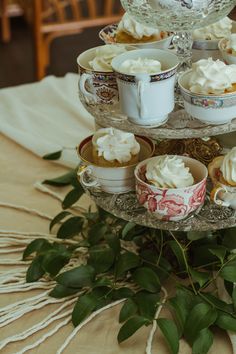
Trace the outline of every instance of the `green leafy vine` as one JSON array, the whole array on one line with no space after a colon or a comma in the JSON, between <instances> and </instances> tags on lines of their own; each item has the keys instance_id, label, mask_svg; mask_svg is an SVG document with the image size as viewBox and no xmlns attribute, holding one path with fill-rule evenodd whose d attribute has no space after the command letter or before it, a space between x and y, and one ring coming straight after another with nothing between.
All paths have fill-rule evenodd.
<instances>
[{"instance_id":1,"label":"green leafy vine","mask_svg":"<svg viewBox=\"0 0 236 354\"><path fill-rule=\"evenodd\" d=\"M75 170L55 179L43 181L47 184L59 187L69 185L73 186L62 203L63 211L52 220L49 227L51 232L56 232L57 236L62 242L50 242L44 238L36 239L27 246L23 255L23 260L32 260L27 272L26 282L34 282L45 276L55 281L56 285L49 295L60 298L78 294L78 299L72 312L72 321L75 327L93 312L119 299L125 299L119 315L121 326L117 339L122 343L143 326L153 325L155 320L169 346L170 353L178 354L180 338L184 338L192 348L192 354L206 354L213 343L213 327L218 327L224 330L236 331L236 291L234 287L236 280L236 255L232 252L236 247L236 228L226 229L215 232L170 232L144 227L119 219L99 208L95 211L80 212L71 208L83 194L83 190L77 179ZM219 280L223 283L231 301L227 303L219 298L216 285ZM157 316L160 306L165 308L172 314L172 319ZM163 292L173 281L175 291L170 291L167 298L163 298ZM78 261L77 266L69 267L71 260Z\"/></svg>"}]
</instances>

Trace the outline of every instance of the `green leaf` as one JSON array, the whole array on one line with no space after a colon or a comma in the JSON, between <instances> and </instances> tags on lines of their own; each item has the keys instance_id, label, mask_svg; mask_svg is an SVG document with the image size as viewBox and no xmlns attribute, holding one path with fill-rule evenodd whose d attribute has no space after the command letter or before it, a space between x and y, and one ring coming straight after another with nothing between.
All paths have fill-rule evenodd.
<instances>
[{"instance_id":1,"label":"green leaf","mask_svg":"<svg viewBox=\"0 0 236 354\"><path fill-rule=\"evenodd\" d=\"M54 251L52 252L48 252L43 258L42 264L42 268L52 276L54 276L69 262L71 255L71 253L67 251L63 253L59 253L58 251Z\"/></svg>"},{"instance_id":2,"label":"green leaf","mask_svg":"<svg viewBox=\"0 0 236 354\"><path fill-rule=\"evenodd\" d=\"M136 227L136 224L132 222L128 222L125 226L122 231L122 238L125 239L126 237L130 232L132 230Z\"/></svg>"},{"instance_id":3,"label":"green leaf","mask_svg":"<svg viewBox=\"0 0 236 354\"><path fill-rule=\"evenodd\" d=\"M120 323L124 322L137 313L137 309L138 309L136 304L135 303L132 299L128 299L124 304L121 309L119 317L119 321Z\"/></svg>"},{"instance_id":4,"label":"green leaf","mask_svg":"<svg viewBox=\"0 0 236 354\"><path fill-rule=\"evenodd\" d=\"M132 297L134 294L134 292L130 289L127 287L123 287L115 290L113 290L112 295L113 300L116 300L128 298Z\"/></svg>"},{"instance_id":5,"label":"green leaf","mask_svg":"<svg viewBox=\"0 0 236 354\"><path fill-rule=\"evenodd\" d=\"M74 325L75 326L77 326L79 324L92 313L95 308L96 308L98 299L92 294L86 294L84 295L79 297L79 298L73 310L72 315L72 321Z\"/></svg>"},{"instance_id":6,"label":"green leaf","mask_svg":"<svg viewBox=\"0 0 236 354\"><path fill-rule=\"evenodd\" d=\"M223 264L227 249L224 246L216 245L214 247L210 247L209 250L210 252L218 258L219 258L222 264Z\"/></svg>"},{"instance_id":7,"label":"green leaf","mask_svg":"<svg viewBox=\"0 0 236 354\"><path fill-rule=\"evenodd\" d=\"M70 185L72 180L77 176L77 174L75 170L72 170L67 173L53 179L48 180L44 180L43 183L46 184L54 186L63 186Z\"/></svg>"},{"instance_id":8,"label":"green leaf","mask_svg":"<svg viewBox=\"0 0 236 354\"><path fill-rule=\"evenodd\" d=\"M149 321L145 318L141 316L135 316L131 318L120 328L120 330L118 334L118 342L120 343L124 341L134 334L138 329L145 325L149 323Z\"/></svg>"},{"instance_id":9,"label":"green leaf","mask_svg":"<svg viewBox=\"0 0 236 354\"><path fill-rule=\"evenodd\" d=\"M161 318L156 320L158 325L162 332L168 344L172 354L178 354L179 348L179 339L178 332L177 328L175 324L172 320L163 318Z\"/></svg>"},{"instance_id":10,"label":"green leaf","mask_svg":"<svg viewBox=\"0 0 236 354\"><path fill-rule=\"evenodd\" d=\"M120 252L121 248L120 241L119 237L115 234L110 233L105 235L105 238L109 246L113 251L115 255L118 255Z\"/></svg>"},{"instance_id":11,"label":"green leaf","mask_svg":"<svg viewBox=\"0 0 236 354\"><path fill-rule=\"evenodd\" d=\"M159 279L157 275L152 269L146 267L142 267L137 269L136 269L132 276L133 280L142 288L152 293L155 293L160 291L161 287Z\"/></svg>"},{"instance_id":12,"label":"green leaf","mask_svg":"<svg viewBox=\"0 0 236 354\"><path fill-rule=\"evenodd\" d=\"M56 298L62 298L75 294L81 290L79 287L79 289L73 288L69 288L59 284L57 284L53 290L49 293L50 296Z\"/></svg>"},{"instance_id":13,"label":"green leaf","mask_svg":"<svg viewBox=\"0 0 236 354\"><path fill-rule=\"evenodd\" d=\"M62 202L62 208L65 209L69 208L74 204L77 202L84 192L83 191L76 188L74 188L67 194Z\"/></svg>"},{"instance_id":14,"label":"green leaf","mask_svg":"<svg viewBox=\"0 0 236 354\"><path fill-rule=\"evenodd\" d=\"M42 248L43 246L47 244L50 245L50 244L47 240L42 238L39 238L34 240L29 244L28 245L24 251L22 259L25 260L33 253L35 252L39 252Z\"/></svg>"},{"instance_id":15,"label":"green leaf","mask_svg":"<svg viewBox=\"0 0 236 354\"><path fill-rule=\"evenodd\" d=\"M190 231L188 232L187 233L187 238L191 241L199 240L200 239L209 237L211 235L211 231Z\"/></svg>"},{"instance_id":16,"label":"green leaf","mask_svg":"<svg viewBox=\"0 0 236 354\"><path fill-rule=\"evenodd\" d=\"M172 251L176 257L179 265L180 269L183 270L186 268L183 254L182 250L177 242L173 240L167 242L170 247L171 247Z\"/></svg>"},{"instance_id":17,"label":"green leaf","mask_svg":"<svg viewBox=\"0 0 236 354\"><path fill-rule=\"evenodd\" d=\"M224 279L231 282L236 282L236 262L234 261L230 261L232 262L226 263L228 264L224 266L220 272L220 274L219 275Z\"/></svg>"},{"instance_id":18,"label":"green leaf","mask_svg":"<svg viewBox=\"0 0 236 354\"><path fill-rule=\"evenodd\" d=\"M157 308L159 306L160 300L160 294L158 293L155 294L146 292L147 291L140 291L134 295L133 299L136 304L138 308L138 314L144 317L149 319L151 321L154 319Z\"/></svg>"},{"instance_id":19,"label":"green leaf","mask_svg":"<svg viewBox=\"0 0 236 354\"><path fill-rule=\"evenodd\" d=\"M88 240L91 245L94 245L98 244L101 239L103 239L106 233L108 228L106 224L104 222L101 222L94 224L90 229L88 233Z\"/></svg>"},{"instance_id":20,"label":"green leaf","mask_svg":"<svg viewBox=\"0 0 236 354\"><path fill-rule=\"evenodd\" d=\"M179 332L179 334L180 338L183 334L186 321L187 318L190 311L192 307L192 300L193 296L191 296L187 293L179 290L177 290L176 296L168 300L171 307L176 324Z\"/></svg>"},{"instance_id":21,"label":"green leaf","mask_svg":"<svg viewBox=\"0 0 236 354\"><path fill-rule=\"evenodd\" d=\"M30 266L27 271L26 276L26 281L29 282L34 282L40 279L45 273L44 269L43 269L41 264L42 260L42 257L38 256L40 257L35 258L32 262Z\"/></svg>"},{"instance_id":22,"label":"green leaf","mask_svg":"<svg viewBox=\"0 0 236 354\"><path fill-rule=\"evenodd\" d=\"M212 304L218 309L225 312L231 313L235 312L234 311L232 304L228 304L225 302L221 300L217 297L216 297L210 293L202 293L201 296L202 298L206 298L206 300Z\"/></svg>"},{"instance_id":23,"label":"green leaf","mask_svg":"<svg viewBox=\"0 0 236 354\"><path fill-rule=\"evenodd\" d=\"M111 287L113 284L111 280L105 277L101 277L103 278L96 279L93 284L93 289L100 287L107 287L107 286Z\"/></svg>"},{"instance_id":24,"label":"green leaf","mask_svg":"<svg viewBox=\"0 0 236 354\"><path fill-rule=\"evenodd\" d=\"M215 308L213 308L207 304L203 303L198 303L200 304L195 305L191 311L190 311L189 315L185 324L184 333L187 340L193 346L193 342L197 339L198 334L202 329L207 328L215 322L217 317L217 312Z\"/></svg>"},{"instance_id":25,"label":"green leaf","mask_svg":"<svg viewBox=\"0 0 236 354\"><path fill-rule=\"evenodd\" d=\"M232 228L230 228L222 230L223 240L223 245L229 249L232 250L236 249L236 228L234 227Z\"/></svg>"},{"instance_id":26,"label":"green leaf","mask_svg":"<svg viewBox=\"0 0 236 354\"><path fill-rule=\"evenodd\" d=\"M194 341L192 350L192 354L207 354L209 350L213 343L213 335L211 331L209 329L205 328L206 329L201 330L196 340Z\"/></svg>"},{"instance_id":27,"label":"green leaf","mask_svg":"<svg viewBox=\"0 0 236 354\"><path fill-rule=\"evenodd\" d=\"M70 215L71 215L71 213L67 211L63 211L61 212L57 215L54 218L50 223L49 230L51 231L54 225L56 225L58 223L67 216Z\"/></svg>"},{"instance_id":28,"label":"green leaf","mask_svg":"<svg viewBox=\"0 0 236 354\"><path fill-rule=\"evenodd\" d=\"M126 272L131 269L138 267L140 265L140 261L141 261L140 257L133 253L127 251L119 256L119 257L116 264L116 277L120 277L121 276Z\"/></svg>"},{"instance_id":29,"label":"green leaf","mask_svg":"<svg viewBox=\"0 0 236 354\"><path fill-rule=\"evenodd\" d=\"M60 158L62 154L62 150L60 150L58 151L44 155L42 158L46 160L56 160Z\"/></svg>"},{"instance_id":30,"label":"green leaf","mask_svg":"<svg viewBox=\"0 0 236 354\"><path fill-rule=\"evenodd\" d=\"M207 272L201 272L196 270L189 267L189 270L192 278L194 282L197 282L201 288L210 278L210 274Z\"/></svg>"},{"instance_id":31,"label":"green leaf","mask_svg":"<svg viewBox=\"0 0 236 354\"><path fill-rule=\"evenodd\" d=\"M95 276L95 272L94 270L91 266L87 265L82 265L73 269L63 273L58 276L57 275L56 281L60 284L66 287L77 288L81 288L87 286L91 286L94 280Z\"/></svg>"},{"instance_id":32,"label":"green leaf","mask_svg":"<svg viewBox=\"0 0 236 354\"><path fill-rule=\"evenodd\" d=\"M217 326L225 330L229 330L235 332L236 330L236 318L234 318L231 316L227 314L219 313L216 323Z\"/></svg>"},{"instance_id":33,"label":"green leaf","mask_svg":"<svg viewBox=\"0 0 236 354\"><path fill-rule=\"evenodd\" d=\"M95 269L96 273L103 273L110 269L114 262L115 258L114 252L111 248L105 247L102 245L96 245L98 246L94 246L89 249L89 255L88 264L90 264Z\"/></svg>"},{"instance_id":34,"label":"green leaf","mask_svg":"<svg viewBox=\"0 0 236 354\"><path fill-rule=\"evenodd\" d=\"M78 216L67 219L63 224L62 224L57 233L57 237L63 239L67 238L71 238L79 234L81 231L83 227L84 222L84 218Z\"/></svg>"}]
</instances>

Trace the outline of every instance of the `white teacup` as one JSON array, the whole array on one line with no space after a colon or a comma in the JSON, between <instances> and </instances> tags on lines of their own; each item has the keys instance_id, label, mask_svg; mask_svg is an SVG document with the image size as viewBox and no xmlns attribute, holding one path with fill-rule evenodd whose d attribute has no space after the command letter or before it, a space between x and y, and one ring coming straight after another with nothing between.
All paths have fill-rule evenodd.
<instances>
[{"instance_id":1,"label":"white teacup","mask_svg":"<svg viewBox=\"0 0 236 354\"><path fill-rule=\"evenodd\" d=\"M117 76L117 82L118 86L121 112L126 115L131 122L143 126L157 126L165 123L168 119L168 115L174 108L174 90L176 73L179 62L178 57L169 51L158 49L140 49L124 53L119 55L113 59L111 64ZM157 60L161 63L162 69L161 73L152 74L140 73L136 75L132 74L123 73L120 68L122 63L129 59L137 59L140 58L144 58Z\"/></svg>"},{"instance_id":2,"label":"white teacup","mask_svg":"<svg viewBox=\"0 0 236 354\"><path fill-rule=\"evenodd\" d=\"M215 202L217 205L221 206L230 207L234 209L236 209L236 186L232 186L223 182L221 179L220 167L224 158L224 156L218 156L210 163L208 167L209 173L213 186L213 188L210 194L210 196L211 200Z\"/></svg>"},{"instance_id":3,"label":"white teacup","mask_svg":"<svg viewBox=\"0 0 236 354\"><path fill-rule=\"evenodd\" d=\"M228 207L230 207L236 210L236 187L229 186L222 183L220 183L212 190L211 195L212 200L218 205Z\"/></svg>"},{"instance_id":4,"label":"white teacup","mask_svg":"<svg viewBox=\"0 0 236 354\"><path fill-rule=\"evenodd\" d=\"M135 189L135 183L134 170L138 162L136 164L119 167L106 167L97 165L93 162L92 151L92 137L94 136L89 136L80 143L77 150L80 158L81 162L78 173L80 180L81 184L88 188L92 187L96 187L108 193L114 194L125 193ZM154 144L151 139L141 136L135 136L140 145L139 160L140 161L152 156L154 152Z\"/></svg>"}]
</instances>

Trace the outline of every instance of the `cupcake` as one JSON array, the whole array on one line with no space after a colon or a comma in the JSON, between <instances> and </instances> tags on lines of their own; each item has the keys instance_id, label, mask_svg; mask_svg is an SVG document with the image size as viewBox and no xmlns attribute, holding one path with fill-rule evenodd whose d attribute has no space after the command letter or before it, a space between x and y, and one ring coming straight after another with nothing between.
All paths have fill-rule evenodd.
<instances>
[{"instance_id":1,"label":"cupcake","mask_svg":"<svg viewBox=\"0 0 236 354\"><path fill-rule=\"evenodd\" d=\"M232 29L232 23L234 22L227 17L225 17L217 22L207 26L197 29L193 30L192 34L193 38L193 40L219 40L226 37L230 36Z\"/></svg>"},{"instance_id":2,"label":"cupcake","mask_svg":"<svg viewBox=\"0 0 236 354\"><path fill-rule=\"evenodd\" d=\"M95 54L93 59L89 61L89 64L92 69L96 71L103 72L112 72L113 70L111 66L111 63L112 59L119 55L123 53L127 50L125 46L123 45L114 45L116 44L111 45L107 44L96 48Z\"/></svg>"},{"instance_id":3,"label":"cupcake","mask_svg":"<svg viewBox=\"0 0 236 354\"><path fill-rule=\"evenodd\" d=\"M236 187L236 147L234 147L224 156L219 156L214 159L209 165L208 167L209 175L212 181L213 185L217 186L218 182L224 185L232 187Z\"/></svg>"},{"instance_id":4,"label":"cupcake","mask_svg":"<svg viewBox=\"0 0 236 354\"><path fill-rule=\"evenodd\" d=\"M139 160L140 145L135 138L134 134L126 132L113 128L102 128L95 132L92 139L92 145L93 149L92 153L93 157L93 161L96 165L100 166L109 167L119 167L132 165L136 164Z\"/></svg>"},{"instance_id":5,"label":"cupcake","mask_svg":"<svg viewBox=\"0 0 236 354\"><path fill-rule=\"evenodd\" d=\"M130 43L128 44L137 43L142 43L158 41L168 37L168 33L157 29L146 26L138 22L127 13L125 13L122 18L118 25L116 33L115 39L117 43Z\"/></svg>"},{"instance_id":6,"label":"cupcake","mask_svg":"<svg viewBox=\"0 0 236 354\"><path fill-rule=\"evenodd\" d=\"M207 59L202 59L197 62L192 64L192 68L189 73L188 84L188 88L192 93L199 94L205 94L222 95L222 94L236 91L236 65L227 65L223 62L219 60L213 61L211 57Z\"/></svg>"},{"instance_id":7,"label":"cupcake","mask_svg":"<svg viewBox=\"0 0 236 354\"><path fill-rule=\"evenodd\" d=\"M151 159L147 162L145 176L146 182L159 188L182 188L192 186L194 183L194 179L188 167L185 166L184 161L180 157L176 156L167 155L163 155Z\"/></svg>"}]
</instances>

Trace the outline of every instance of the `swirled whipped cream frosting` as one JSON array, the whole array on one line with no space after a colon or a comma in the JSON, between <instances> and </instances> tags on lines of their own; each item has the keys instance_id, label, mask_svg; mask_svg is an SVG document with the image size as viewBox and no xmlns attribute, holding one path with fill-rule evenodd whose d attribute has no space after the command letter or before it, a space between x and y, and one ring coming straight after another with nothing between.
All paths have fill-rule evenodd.
<instances>
[{"instance_id":1,"label":"swirled whipped cream frosting","mask_svg":"<svg viewBox=\"0 0 236 354\"><path fill-rule=\"evenodd\" d=\"M112 72L113 70L111 64L112 59L118 55L123 53L126 52L126 47L122 45L116 44L109 44L98 47L97 50L96 48L94 59L89 62L90 67L94 70L97 71L108 72Z\"/></svg>"},{"instance_id":2,"label":"swirled whipped cream frosting","mask_svg":"<svg viewBox=\"0 0 236 354\"><path fill-rule=\"evenodd\" d=\"M231 54L235 55L236 57L236 33L232 34L231 35L228 39L227 44L227 45L226 49L230 50Z\"/></svg>"},{"instance_id":3,"label":"swirled whipped cream frosting","mask_svg":"<svg viewBox=\"0 0 236 354\"><path fill-rule=\"evenodd\" d=\"M110 127L111 128L102 128L95 132L92 139L92 143L98 154L98 156L102 156L106 161L112 161L116 160L122 163L127 162L131 159L132 155L137 155L140 150L140 145L136 140L134 134L126 132Z\"/></svg>"},{"instance_id":4,"label":"swirled whipped cream frosting","mask_svg":"<svg viewBox=\"0 0 236 354\"><path fill-rule=\"evenodd\" d=\"M180 157L175 156L163 155L164 156L159 156L148 161L146 168L146 178L148 182L160 188L181 188L190 186L194 184L194 178L190 172L188 167L186 167L183 161Z\"/></svg>"},{"instance_id":5,"label":"swirled whipped cream frosting","mask_svg":"<svg viewBox=\"0 0 236 354\"><path fill-rule=\"evenodd\" d=\"M160 35L160 31L158 29L146 26L138 22L127 13L125 13L119 23L117 29L117 31L124 32L137 39L140 39L145 36L149 37L150 36L154 35L158 36Z\"/></svg>"},{"instance_id":6,"label":"swirled whipped cream frosting","mask_svg":"<svg viewBox=\"0 0 236 354\"><path fill-rule=\"evenodd\" d=\"M231 185L236 185L236 147L233 147L230 152L227 153L224 157L223 161L221 165L220 170L222 173L224 180Z\"/></svg>"},{"instance_id":7,"label":"swirled whipped cream frosting","mask_svg":"<svg viewBox=\"0 0 236 354\"><path fill-rule=\"evenodd\" d=\"M222 94L228 91L232 88L232 84L236 83L236 64L227 65L223 62L219 60L213 61L211 57L207 59L202 59L192 64L192 68L188 83L188 87L191 92L203 94Z\"/></svg>"},{"instance_id":8,"label":"swirled whipped cream frosting","mask_svg":"<svg viewBox=\"0 0 236 354\"><path fill-rule=\"evenodd\" d=\"M141 73L152 74L156 74L161 72L161 64L158 60L146 58L142 58L140 57L136 59L127 59L123 62L121 64L119 68L119 71L126 74L136 74Z\"/></svg>"},{"instance_id":9,"label":"swirled whipped cream frosting","mask_svg":"<svg viewBox=\"0 0 236 354\"><path fill-rule=\"evenodd\" d=\"M198 29L195 29L192 34L194 40L198 40L202 39L209 40L218 40L222 38L228 37L231 33L232 27L232 20L230 20L227 16L219 21L208 26L203 27Z\"/></svg>"}]
</instances>

